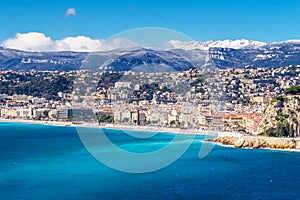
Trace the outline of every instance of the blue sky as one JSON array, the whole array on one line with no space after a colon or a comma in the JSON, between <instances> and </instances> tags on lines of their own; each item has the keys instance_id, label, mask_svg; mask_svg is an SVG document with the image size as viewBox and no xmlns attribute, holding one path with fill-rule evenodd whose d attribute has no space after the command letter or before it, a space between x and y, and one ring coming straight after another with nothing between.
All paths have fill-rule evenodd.
<instances>
[{"instance_id":1,"label":"blue sky","mask_svg":"<svg viewBox=\"0 0 300 200\"><path fill-rule=\"evenodd\" d=\"M1 27L0 41L13 37L16 33L41 32L55 40L70 36L75 36L82 35L91 37L104 39L125 30L142 27L161 27L173 29L179 31L188 35L194 39L204 41L209 40L238 39L242 38L267 42L272 41L282 41L290 39L300 39L300 0L284 0L280 1L272 0L186 0L179 1L175 0L168 1L164 0L96 0L92 1L86 0L0 0L0 21ZM65 17L64 14L68 8L76 8L76 16Z\"/></svg>"}]
</instances>

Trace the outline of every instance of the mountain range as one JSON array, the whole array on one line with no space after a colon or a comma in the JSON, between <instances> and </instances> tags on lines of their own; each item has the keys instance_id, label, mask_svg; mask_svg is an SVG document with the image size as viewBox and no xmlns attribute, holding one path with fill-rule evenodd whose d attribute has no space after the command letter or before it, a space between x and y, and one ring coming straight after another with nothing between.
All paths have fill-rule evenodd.
<instances>
[{"instance_id":1,"label":"mountain range","mask_svg":"<svg viewBox=\"0 0 300 200\"><path fill-rule=\"evenodd\" d=\"M0 47L0 70L7 70L23 71L36 70L59 70L64 71L81 69L85 69L109 71L127 71L136 69L140 70L146 67L152 67L156 66L160 69L165 69L184 70L203 67L209 64L219 68L266 68L296 65L300 65L300 41L296 40L274 43L266 43L248 40L225 40L221 41L211 41L205 42L193 41L189 42L173 41L169 41L172 48L165 50L138 48L119 49L103 52L94 52L90 53L84 52L28 52Z\"/></svg>"}]
</instances>

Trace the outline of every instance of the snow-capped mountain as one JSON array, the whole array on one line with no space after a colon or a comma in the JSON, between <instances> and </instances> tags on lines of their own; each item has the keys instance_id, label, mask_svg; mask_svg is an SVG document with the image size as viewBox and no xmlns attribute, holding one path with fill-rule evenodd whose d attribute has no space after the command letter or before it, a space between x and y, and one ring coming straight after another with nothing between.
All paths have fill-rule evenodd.
<instances>
[{"instance_id":1,"label":"snow-capped mountain","mask_svg":"<svg viewBox=\"0 0 300 200\"><path fill-rule=\"evenodd\" d=\"M287 42L273 43L268 43L264 45L254 48L242 48L238 49L230 48L220 48L218 47L210 48L208 54L211 60L212 60L216 67L223 68L260 68L258 67L264 68L279 67L283 66L296 65L300 64L300 41L285 41Z\"/></svg>"},{"instance_id":2,"label":"snow-capped mountain","mask_svg":"<svg viewBox=\"0 0 300 200\"><path fill-rule=\"evenodd\" d=\"M105 68L109 71L127 71L131 70L140 71L144 70L145 68L149 71L174 71L172 70L179 71L186 70L194 68L192 64L183 57L178 54L174 53L170 51L162 51L146 49L142 48L143 49L138 49L128 52L123 55L119 56L115 59L110 62L106 63L106 66L100 66Z\"/></svg>"},{"instance_id":3,"label":"snow-capped mountain","mask_svg":"<svg viewBox=\"0 0 300 200\"><path fill-rule=\"evenodd\" d=\"M160 70L171 68L174 70L184 70L194 68L199 68L205 66L209 63L219 68L255 68L262 67L266 68L277 67L292 65L300 65L300 40L292 40L284 42L272 43L268 43L246 40L226 40L222 41L211 41L205 42L193 41L189 42L169 41L169 50L146 49L144 48L121 49L103 52L95 52L91 53L83 52L28 52L4 48L0 47L0 70L15 70L19 71L38 70L69 70L84 69L114 71L126 71L135 69L152 68L156 66Z\"/></svg>"},{"instance_id":4,"label":"snow-capped mountain","mask_svg":"<svg viewBox=\"0 0 300 200\"><path fill-rule=\"evenodd\" d=\"M28 52L10 49L0 47L0 70L14 70L18 71L41 70L72 70L79 69L83 61L87 54L86 53L70 52Z\"/></svg>"},{"instance_id":5,"label":"snow-capped mountain","mask_svg":"<svg viewBox=\"0 0 300 200\"><path fill-rule=\"evenodd\" d=\"M257 48L266 45L266 43L255 41L243 39L239 40L225 40L209 41L205 42L197 41L181 42L183 41L173 40L169 41L169 43L173 49L193 50L197 49L202 50L208 50L211 48L219 47L220 48L245 49L244 48L250 49Z\"/></svg>"},{"instance_id":6,"label":"snow-capped mountain","mask_svg":"<svg viewBox=\"0 0 300 200\"><path fill-rule=\"evenodd\" d=\"M176 71L187 70L195 67L183 57L171 51L155 50L141 48L131 49L126 49L103 52L84 53L76 52L27 52L16 50L0 48L0 70L13 70L18 71L41 70L59 70L63 71L72 70L84 69L98 71L118 71L141 70L141 67L152 68L150 71Z\"/></svg>"}]
</instances>

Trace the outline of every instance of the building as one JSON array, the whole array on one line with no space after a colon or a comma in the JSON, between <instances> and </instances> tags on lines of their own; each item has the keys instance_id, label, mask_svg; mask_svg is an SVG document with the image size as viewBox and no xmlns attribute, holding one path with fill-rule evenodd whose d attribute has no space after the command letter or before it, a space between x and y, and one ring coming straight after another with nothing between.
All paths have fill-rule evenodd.
<instances>
[{"instance_id":1,"label":"building","mask_svg":"<svg viewBox=\"0 0 300 200\"><path fill-rule=\"evenodd\" d=\"M88 122L95 121L96 117L94 111L92 109L83 107L84 108L72 108L71 111L72 120L75 121L81 121Z\"/></svg>"},{"instance_id":2,"label":"building","mask_svg":"<svg viewBox=\"0 0 300 200\"><path fill-rule=\"evenodd\" d=\"M264 97L260 96L255 96L257 97L251 97L250 101L253 103L264 103Z\"/></svg>"},{"instance_id":3,"label":"building","mask_svg":"<svg viewBox=\"0 0 300 200\"><path fill-rule=\"evenodd\" d=\"M131 83L129 82L116 82L115 84L115 88L119 88L117 89L122 88L131 88Z\"/></svg>"},{"instance_id":4,"label":"building","mask_svg":"<svg viewBox=\"0 0 300 200\"><path fill-rule=\"evenodd\" d=\"M61 108L63 109L59 109L57 112L57 119L60 120L67 120L71 119L72 115L72 109L70 108Z\"/></svg>"},{"instance_id":5,"label":"building","mask_svg":"<svg viewBox=\"0 0 300 200\"><path fill-rule=\"evenodd\" d=\"M30 119L33 117L33 109L31 107L27 108L22 108L24 107L17 109L17 117L21 118L25 118Z\"/></svg>"},{"instance_id":6,"label":"building","mask_svg":"<svg viewBox=\"0 0 300 200\"><path fill-rule=\"evenodd\" d=\"M1 118L17 118L18 114L16 109L14 108L10 109L10 108L6 109L1 109Z\"/></svg>"},{"instance_id":7,"label":"building","mask_svg":"<svg viewBox=\"0 0 300 200\"><path fill-rule=\"evenodd\" d=\"M48 118L49 116L49 111L51 110L45 109L41 108L43 109L34 109L33 112L33 118Z\"/></svg>"}]
</instances>

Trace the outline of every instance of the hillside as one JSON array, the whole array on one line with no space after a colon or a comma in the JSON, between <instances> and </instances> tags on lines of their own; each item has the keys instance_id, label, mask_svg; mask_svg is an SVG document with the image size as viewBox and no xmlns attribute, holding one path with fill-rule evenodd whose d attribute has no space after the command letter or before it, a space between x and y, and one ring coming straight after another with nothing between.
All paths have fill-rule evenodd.
<instances>
[{"instance_id":1,"label":"hillside","mask_svg":"<svg viewBox=\"0 0 300 200\"><path fill-rule=\"evenodd\" d=\"M259 125L258 132L262 134L262 135L280 137L300 137L300 85L292 88L287 89L284 95L277 97L271 101L265 110L263 118Z\"/></svg>"}]
</instances>

